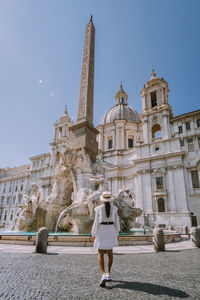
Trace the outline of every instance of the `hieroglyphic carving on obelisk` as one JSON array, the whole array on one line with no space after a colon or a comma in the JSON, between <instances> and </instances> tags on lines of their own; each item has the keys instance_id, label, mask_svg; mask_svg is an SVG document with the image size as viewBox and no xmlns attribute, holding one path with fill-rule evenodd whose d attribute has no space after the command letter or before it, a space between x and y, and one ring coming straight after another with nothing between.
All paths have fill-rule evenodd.
<instances>
[{"instance_id":1,"label":"hieroglyphic carving on obelisk","mask_svg":"<svg viewBox=\"0 0 200 300\"><path fill-rule=\"evenodd\" d=\"M82 66L81 79L80 88L79 103L78 110L77 123L84 122L82 121L87 121L92 124L93 124L93 108L94 86L94 58L95 36L95 28L92 21L92 15L89 23L88 23L86 27L84 47Z\"/></svg>"},{"instance_id":2,"label":"hieroglyphic carving on obelisk","mask_svg":"<svg viewBox=\"0 0 200 300\"><path fill-rule=\"evenodd\" d=\"M90 21L87 25L86 28L84 48L83 57L81 79L80 90L78 111L77 122L69 128L69 148L75 150L84 149L85 153L89 154L91 160L95 162L98 151L98 144L96 138L98 131L93 124L93 107L94 85L94 55L95 33L95 29L92 20L92 15Z\"/></svg>"}]
</instances>

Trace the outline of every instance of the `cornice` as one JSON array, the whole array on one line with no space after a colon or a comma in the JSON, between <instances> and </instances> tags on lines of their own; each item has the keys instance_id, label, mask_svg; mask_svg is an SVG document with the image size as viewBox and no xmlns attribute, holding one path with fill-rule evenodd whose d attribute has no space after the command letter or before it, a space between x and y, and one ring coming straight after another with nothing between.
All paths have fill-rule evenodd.
<instances>
[{"instance_id":1,"label":"cornice","mask_svg":"<svg viewBox=\"0 0 200 300\"><path fill-rule=\"evenodd\" d=\"M200 118L200 110L196 110L191 112L190 112L179 115L170 119L170 121L176 121L188 118L189 117L191 117L199 115Z\"/></svg>"},{"instance_id":2,"label":"cornice","mask_svg":"<svg viewBox=\"0 0 200 300\"><path fill-rule=\"evenodd\" d=\"M146 110L148 109L144 110L145 111L140 114L140 118L148 117L155 114L162 113L162 112L167 110L168 111L171 113L172 113L172 109L170 105L171 104L163 104L158 106L157 106L153 108ZM169 115L170 117L170 114Z\"/></svg>"},{"instance_id":3,"label":"cornice","mask_svg":"<svg viewBox=\"0 0 200 300\"><path fill-rule=\"evenodd\" d=\"M0 178L0 183L8 182L13 181L20 180L18 179L30 178L30 171L26 174L21 174L17 176L18 175L14 176L6 177L7 178L3 177L5 178Z\"/></svg>"},{"instance_id":4,"label":"cornice","mask_svg":"<svg viewBox=\"0 0 200 300\"><path fill-rule=\"evenodd\" d=\"M157 155L155 156L140 158L134 160L134 163L137 164L142 162L146 162L153 161L160 159L166 160L166 158L168 158L180 156L184 156L185 154L185 152L184 151L180 151L178 152L170 153Z\"/></svg>"},{"instance_id":5,"label":"cornice","mask_svg":"<svg viewBox=\"0 0 200 300\"><path fill-rule=\"evenodd\" d=\"M37 159L44 157L51 156L51 154L49 153L46 153L42 154L35 156L29 158L31 161Z\"/></svg>"}]
</instances>

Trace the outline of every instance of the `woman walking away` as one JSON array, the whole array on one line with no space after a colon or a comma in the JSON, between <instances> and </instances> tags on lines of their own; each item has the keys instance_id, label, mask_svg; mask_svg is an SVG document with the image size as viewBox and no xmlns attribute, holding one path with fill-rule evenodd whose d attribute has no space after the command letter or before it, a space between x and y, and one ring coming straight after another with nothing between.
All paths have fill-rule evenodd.
<instances>
[{"instance_id":1,"label":"woman walking away","mask_svg":"<svg viewBox=\"0 0 200 300\"><path fill-rule=\"evenodd\" d=\"M94 248L98 250L98 261L100 270L102 275L100 283L100 287L105 287L106 281L111 281L110 272L112 266L113 258L113 247L118 246L118 237L120 229L119 219L117 212L118 208L110 203L114 200L111 196L111 192L105 191L100 198L103 204L95 208L95 218L92 229L92 233L94 244ZM104 254L105 250L107 253L107 271L105 274L104 263Z\"/></svg>"}]
</instances>

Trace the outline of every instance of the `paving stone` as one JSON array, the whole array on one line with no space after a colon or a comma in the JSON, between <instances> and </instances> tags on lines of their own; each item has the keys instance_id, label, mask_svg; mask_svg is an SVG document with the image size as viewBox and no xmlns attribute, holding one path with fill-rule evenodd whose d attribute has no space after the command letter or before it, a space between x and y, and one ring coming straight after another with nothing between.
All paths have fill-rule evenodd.
<instances>
[{"instance_id":1,"label":"paving stone","mask_svg":"<svg viewBox=\"0 0 200 300\"><path fill-rule=\"evenodd\" d=\"M6 253L0 252L0 299L18 299L23 300L28 299L47 300L53 300L96 299L132 299L136 300L151 299L200 299L200 249L193 249L189 250L165 252L161 253L125 254L115 254L112 272L113 281L106 284L106 288L99 288L100 275L98 267L96 255L82 254L70 254L46 255L27 253Z\"/></svg>"}]
</instances>

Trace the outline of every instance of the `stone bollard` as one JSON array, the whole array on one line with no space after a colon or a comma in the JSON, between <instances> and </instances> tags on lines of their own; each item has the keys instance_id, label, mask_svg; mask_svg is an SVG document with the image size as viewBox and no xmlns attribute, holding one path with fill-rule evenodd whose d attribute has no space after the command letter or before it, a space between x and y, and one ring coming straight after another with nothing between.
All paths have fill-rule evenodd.
<instances>
[{"instance_id":1,"label":"stone bollard","mask_svg":"<svg viewBox=\"0 0 200 300\"><path fill-rule=\"evenodd\" d=\"M48 228L44 227L43 227L41 228L40 228L37 235L36 244L35 253L40 253L45 254L47 253L48 237Z\"/></svg>"},{"instance_id":2,"label":"stone bollard","mask_svg":"<svg viewBox=\"0 0 200 300\"><path fill-rule=\"evenodd\" d=\"M195 246L200 248L200 228L196 227L192 227L190 230L190 238L193 243Z\"/></svg>"},{"instance_id":3,"label":"stone bollard","mask_svg":"<svg viewBox=\"0 0 200 300\"><path fill-rule=\"evenodd\" d=\"M172 225L171 224L168 228L169 231L173 231L174 229Z\"/></svg>"},{"instance_id":4,"label":"stone bollard","mask_svg":"<svg viewBox=\"0 0 200 300\"><path fill-rule=\"evenodd\" d=\"M187 226L183 226L183 235L188 235L189 233L189 231Z\"/></svg>"},{"instance_id":5,"label":"stone bollard","mask_svg":"<svg viewBox=\"0 0 200 300\"><path fill-rule=\"evenodd\" d=\"M165 247L164 234L163 230L159 228L154 228L153 233L153 240L154 248L156 252L161 251L165 251Z\"/></svg>"}]
</instances>

